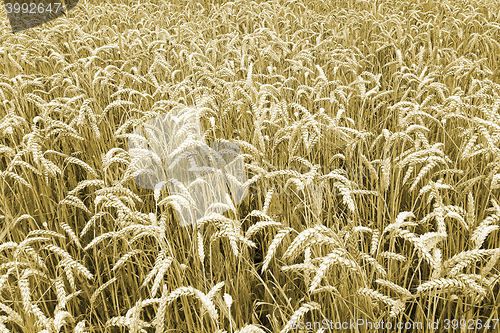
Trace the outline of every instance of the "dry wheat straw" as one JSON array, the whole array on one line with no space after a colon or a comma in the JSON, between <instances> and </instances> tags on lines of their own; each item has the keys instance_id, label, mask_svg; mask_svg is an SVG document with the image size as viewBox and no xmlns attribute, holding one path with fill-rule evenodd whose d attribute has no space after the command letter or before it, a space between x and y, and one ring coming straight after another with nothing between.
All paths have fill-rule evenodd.
<instances>
[{"instance_id":1,"label":"dry wheat straw","mask_svg":"<svg viewBox=\"0 0 500 333\"><path fill-rule=\"evenodd\" d=\"M120 268L129 261L129 259L136 255L137 254L141 253L144 251L137 249L136 249L129 252L120 258L113 267L112 270L114 271L119 269Z\"/></svg>"},{"instance_id":2,"label":"dry wheat straw","mask_svg":"<svg viewBox=\"0 0 500 333\"><path fill-rule=\"evenodd\" d=\"M233 304L252 311L226 321L216 316L211 301L223 286L219 282L206 296L197 289L207 282L206 272L217 272L224 281L244 279L252 289L255 280L244 259L236 266L213 259L220 254L217 245L205 253L204 244L221 239L240 260L255 243L268 242L261 284L277 277L279 291L290 296L290 300L276 298L270 309L282 309L301 302L302 286L312 287L316 303L306 303L291 318L300 321L307 311L321 307L332 290L342 305L352 292L351 288L317 287L333 264L358 268L356 273L345 270L354 285L368 286L375 281L400 297L394 300L367 288L360 291L388 305L391 319L402 315L409 286L416 282L421 293L460 291L455 297L471 298L474 304L484 303L484 315L491 318L491 301L485 297L496 285L499 254L495 240L500 209L493 199L489 217L483 218L484 209L477 209L475 201L499 189L500 102L494 50L499 47L487 31L498 17L491 3L474 8L452 3L439 8L446 15L460 11L461 20L440 20L432 6L417 4L409 22L399 13L387 21L381 20L388 3L372 8L363 3L317 5L316 0L281 4L236 2L219 5L127 4L112 7L87 3L61 24L49 25L41 43L37 34L6 35L1 49L0 76L0 157L5 163L0 175L5 230L1 234L0 290L10 298L0 302L12 305L0 319L0 330L31 329L46 333L72 329L79 333L92 321L89 331L104 329L99 322L87 320L100 312L107 325L117 325L136 333L152 325L141 320L142 309L150 319L158 305L153 323L157 332L165 332L167 307L183 293L201 300L202 309L182 309L183 316L170 316L168 322L181 330L232 332L236 323L242 332L264 332L255 325L244 325L258 311L252 299L237 291ZM153 144L166 144L146 122L168 113L195 104L200 110L199 119L205 126L204 139L219 141L222 136L248 152L242 156L253 177L241 185L236 177L226 177L240 186L266 185L270 179L286 189L293 185L293 195L274 200L273 188L262 198L247 198L243 211L253 211L242 220L232 202L212 204L195 227L199 261L191 261L181 280L168 278L175 292L169 293L163 282L174 257L182 263L196 254L169 245L191 244L195 235L171 231L171 209L193 208L193 199L186 194L201 182L179 189L182 195L168 196L161 181L151 193L134 185L133 178L152 171L136 170L139 160L126 150L124 139L144 143L144 138L126 132L143 124ZM83 236L92 237L84 250L93 262L109 262L110 251L87 251L109 238L119 261L98 277L97 286L139 252L157 253L153 269L141 262L149 257L138 255L137 275L128 282L144 286L153 280L152 295L161 289L162 297L146 299L148 290L122 294L127 315L108 318L114 314L95 300L87 314L70 302L81 290L67 296L61 274L52 281L41 272L62 271L71 288L89 290L74 274L92 275L79 261ZM200 144L192 134L195 125L180 122L177 135L188 137L174 153L172 167L192 155L187 150ZM400 25L405 22L418 37L428 27L450 33L424 45L399 43L409 36ZM412 299L421 310L415 319L436 320L441 312L436 298L421 297ZM44 313L50 293L40 293L38 281L53 283L58 303L52 314ZM83 11L95 18L73 30L76 43L66 43L60 31L71 31L72 20L81 21ZM282 274L279 267L268 267L275 256L292 262L304 253L304 262L281 267L282 272L299 271L298 277ZM355 165L368 168L369 176L358 184L348 179L347 170ZM361 252L355 233L371 231L367 254ZM467 300L461 299L455 314L477 320L477 314L466 310ZM59 211L55 224L44 209L52 207L53 202L68 206ZM82 228L69 205L92 216ZM333 317L346 313L346 309L323 306L324 315ZM299 233L286 250L278 248L290 231ZM431 265L430 270L410 258L413 249ZM456 222L470 231L451 241ZM378 38L395 32L393 43L377 46ZM70 191L64 183L77 171L78 184ZM356 27L368 9L378 15L367 14L371 24ZM303 175L291 169L294 162L311 169ZM367 317L380 317L378 306L367 308ZM10 293L11 279L17 279L21 293ZM271 241L262 231L282 227ZM279 315L269 316L273 330L279 330ZM399 211L412 206L419 223L407 220L413 213ZM181 11L160 24L154 18ZM86 187L97 187L84 198L78 195ZM211 211L231 210L232 218ZM402 5L396 2L390 9L397 14ZM408 241L403 244L394 243L394 235ZM466 196L466 210L456 206ZM118 21L127 22L127 31L123 32ZM193 165L193 171L203 172L208 169ZM335 233L347 223L341 238ZM333 191L341 194L342 202L336 201ZM257 29L248 23L255 22L266 28ZM117 288L108 289L115 299ZM288 283L297 277L304 283ZM16 220L8 212L22 215ZM372 264L359 266L361 259ZM199 20L208 15L217 19ZM396 221L385 220L396 215ZM181 317L195 322L179 321Z\"/></svg>"}]
</instances>

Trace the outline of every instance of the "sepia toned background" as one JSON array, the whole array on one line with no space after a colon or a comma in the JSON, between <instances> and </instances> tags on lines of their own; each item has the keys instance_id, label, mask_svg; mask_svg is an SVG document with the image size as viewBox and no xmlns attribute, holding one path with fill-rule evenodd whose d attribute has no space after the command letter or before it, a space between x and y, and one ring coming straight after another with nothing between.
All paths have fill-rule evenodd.
<instances>
[{"instance_id":1,"label":"sepia toned background","mask_svg":"<svg viewBox=\"0 0 500 333\"><path fill-rule=\"evenodd\" d=\"M424 332L494 332L499 329L498 275L500 252L499 230L500 145L500 1L319 1L315 0L233 1L141 1L81 1L65 15L36 27L13 33L4 6L0 10L0 332L298 332L297 323L362 321L424 323ZM225 201L200 213L195 223L182 224L176 211L190 202L190 191L171 192L167 187L138 185L129 143L135 129L174 110L195 106L207 145L224 140L239 147L246 175L239 187L251 189L241 202ZM387 332L362 326L344 330L350 332ZM336 332L335 328L317 325L306 332ZM224 190L233 195L237 189L228 185Z\"/></svg>"}]
</instances>

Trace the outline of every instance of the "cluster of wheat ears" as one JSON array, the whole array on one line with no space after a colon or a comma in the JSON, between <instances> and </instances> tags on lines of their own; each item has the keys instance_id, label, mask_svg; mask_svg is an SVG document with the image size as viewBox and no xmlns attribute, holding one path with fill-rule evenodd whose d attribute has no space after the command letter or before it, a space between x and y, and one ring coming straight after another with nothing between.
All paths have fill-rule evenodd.
<instances>
[{"instance_id":1,"label":"cluster of wheat ears","mask_svg":"<svg viewBox=\"0 0 500 333\"><path fill-rule=\"evenodd\" d=\"M13 35L3 8L0 29L0 332L296 332L294 323L359 320L427 323L455 319L487 323L500 318L499 278L500 164L500 1L348 0L199 1L195 0L82 1L67 16ZM135 128L156 117L193 107L197 109L206 143L222 140L240 147L248 181L238 185L252 189L238 205L223 201L224 212L207 208L194 224L182 225L176 212L194 201L186 189L174 195L164 188L145 188L138 186L128 142ZM179 158L189 156L189 141ZM323 326L313 331L326 333L331 329Z\"/></svg>"}]
</instances>

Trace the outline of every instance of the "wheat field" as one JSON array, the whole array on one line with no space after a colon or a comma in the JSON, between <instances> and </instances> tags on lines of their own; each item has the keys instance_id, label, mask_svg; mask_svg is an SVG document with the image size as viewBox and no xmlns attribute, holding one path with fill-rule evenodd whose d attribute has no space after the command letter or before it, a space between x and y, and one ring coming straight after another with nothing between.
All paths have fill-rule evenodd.
<instances>
[{"instance_id":1,"label":"wheat field","mask_svg":"<svg viewBox=\"0 0 500 333\"><path fill-rule=\"evenodd\" d=\"M13 35L2 5L0 36L0 332L156 332L260 332L499 332L500 180L500 0L345 0L200 1L194 0L84 0L64 17ZM197 181L203 190L190 190L177 179L178 193L137 169L138 162L130 151L131 139L140 141L133 128L146 128L149 120L189 110L197 115L205 143L223 142L239 147L244 180L234 178L228 195L218 195L210 182ZM187 158L198 175L208 170L189 159L199 146L192 123L174 133L183 146L169 156L177 163ZM195 216L194 223L181 222L180 208ZM247 192L235 203L233 194L243 188ZM138 177L151 181L152 187L139 186ZM205 200L203 208L195 210L195 200ZM366 324L342 326L346 321Z\"/></svg>"}]
</instances>

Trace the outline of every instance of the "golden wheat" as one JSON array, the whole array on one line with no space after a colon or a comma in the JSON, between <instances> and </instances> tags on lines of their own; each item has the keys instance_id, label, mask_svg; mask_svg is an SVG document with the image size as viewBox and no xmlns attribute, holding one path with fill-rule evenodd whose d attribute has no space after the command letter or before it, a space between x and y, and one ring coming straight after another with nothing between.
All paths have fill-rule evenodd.
<instances>
[{"instance_id":1,"label":"golden wheat","mask_svg":"<svg viewBox=\"0 0 500 333\"><path fill-rule=\"evenodd\" d=\"M58 19L14 34L8 31L8 12L1 10L0 81L0 332L91 332L103 330L213 332L285 332L301 321L399 319L427 322L448 319L494 319L500 304L493 293L498 284L500 151L499 81L498 0L436 3L416 0L388 2L296 0L254 1L117 1L106 3L86 0ZM178 168L197 179L184 183L182 177L170 177Z\"/></svg>"}]
</instances>

